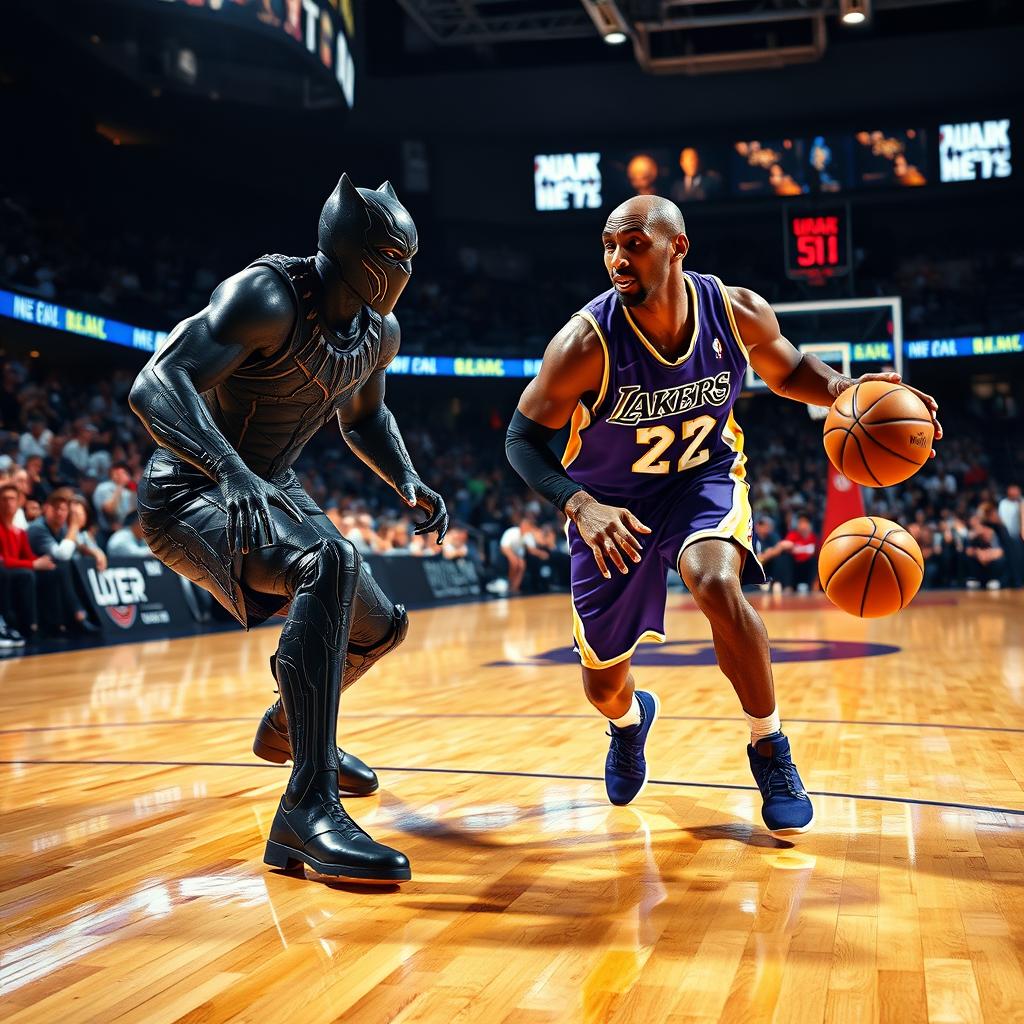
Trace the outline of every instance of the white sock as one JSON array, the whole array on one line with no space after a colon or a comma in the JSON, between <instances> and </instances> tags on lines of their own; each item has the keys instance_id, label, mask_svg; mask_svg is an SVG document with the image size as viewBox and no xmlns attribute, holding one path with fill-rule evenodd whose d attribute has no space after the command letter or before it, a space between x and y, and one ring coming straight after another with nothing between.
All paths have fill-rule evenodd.
<instances>
[{"instance_id":1,"label":"white sock","mask_svg":"<svg viewBox=\"0 0 1024 1024\"><path fill-rule=\"evenodd\" d=\"M744 716L749 726L751 735L750 744L755 747L759 740L781 730L780 717L776 706L770 715L762 718L754 717L744 712Z\"/></svg>"},{"instance_id":2,"label":"white sock","mask_svg":"<svg viewBox=\"0 0 1024 1024\"><path fill-rule=\"evenodd\" d=\"M625 728L641 724L641 711L638 699L634 692L630 706L626 713L621 717L617 719L610 719L611 724L619 728Z\"/></svg>"}]
</instances>

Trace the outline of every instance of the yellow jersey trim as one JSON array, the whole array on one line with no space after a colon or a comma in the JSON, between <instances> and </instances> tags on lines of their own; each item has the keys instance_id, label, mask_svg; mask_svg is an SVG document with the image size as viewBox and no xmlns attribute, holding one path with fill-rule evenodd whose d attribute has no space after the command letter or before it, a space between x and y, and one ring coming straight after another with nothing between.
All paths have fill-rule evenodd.
<instances>
[{"instance_id":1,"label":"yellow jersey trim","mask_svg":"<svg viewBox=\"0 0 1024 1024\"><path fill-rule=\"evenodd\" d=\"M683 364L693 353L700 330L700 308L695 286L688 276L684 272L684 280L689 291L694 310L694 324L692 336L686 350L679 358L674 361L667 360L646 337L635 322L627 307L623 303L622 308L628 323L637 337L658 362L669 367L677 367Z\"/></svg>"},{"instance_id":2,"label":"yellow jersey trim","mask_svg":"<svg viewBox=\"0 0 1024 1024\"><path fill-rule=\"evenodd\" d=\"M731 298L726 287L723 283L717 276L711 275L713 279L716 283L721 293L728 321L733 334L733 338L745 360L749 363L749 353L743 342L736 320Z\"/></svg>"},{"instance_id":3,"label":"yellow jersey trim","mask_svg":"<svg viewBox=\"0 0 1024 1024\"><path fill-rule=\"evenodd\" d=\"M604 358L604 365L601 383L597 398L591 410L582 401L578 403L570 421L570 431L561 461L563 468L568 468L581 452L583 443L582 434L592 423L593 415L603 402L607 392L610 373L610 357L608 344L603 332L593 316L587 311L583 310L575 314L587 321L594 330L601 344Z\"/></svg>"},{"instance_id":4,"label":"yellow jersey trim","mask_svg":"<svg viewBox=\"0 0 1024 1024\"><path fill-rule=\"evenodd\" d=\"M604 357L604 365L601 386L596 400L590 412L594 413L600 406L606 396L610 374L610 350L605 336L595 317L588 310L581 310L576 315L587 321L594 330L601 344Z\"/></svg>"},{"instance_id":5,"label":"yellow jersey trim","mask_svg":"<svg viewBox=\"0 0 1024 1024\"><path fill-rule=\"evenodd\" d=\"M733 480L732 506L717 527L697 531L689 535L681 546L676 559L677 572L683 551L693 542L708 538L718 538L734 540L760 565L753 546L752 531L752 510L749 499L749 486L746 481L744 445L744 435L731 410L722 431L723 440L736 455L730 470Z\"/></svg>"},{"instance_id":6,"label":"yellow jersey trim","mask_svg":"<svg viewBox=\"0 0 1024 1024\"><path fill-rule=\"evenodd\" d=\"M573 630L574 638L578 647L581 662L585 667L593 669L602 669L618 664L627 659L632 657L640 643L648 641L664 643L667 635L656 631L648 630L641 634L626 651L611 658L602 660L591 647L586 639L583 623L573 603L572 609L573 617Z\"/></svg>"},{"instance_id":7,"label":"yellow jersey trim","mask_svg":"<svg viewBox=\"0 0 1024 1024\"><path fill-rule=\"evenodd\" d=\"M594 669L606 668L622 662L633 655L641 642L650 641L661 643L666 642L666 634L650 629L642 633L626 651L607 660L601 660L587 641L583 622L576 609L573 595L570 592L570 603L573 621L573 634L583 666ZM569 540L569 520L567 518L563 528L567 541Z\"/></svg>"},{"instance_id":8,"label":"yellow jersey trim","mask_svg":"<svg viewBox=\"0 0 1024 1024\"><path fill-rule=\"evenodd\" d=\"M578 456L582 448L582 432L591 424L591 416L585 405L580 401L574 411L570 424L570 432L561 461L563 468L568 468Z\"/></svg>"}]
</instances>

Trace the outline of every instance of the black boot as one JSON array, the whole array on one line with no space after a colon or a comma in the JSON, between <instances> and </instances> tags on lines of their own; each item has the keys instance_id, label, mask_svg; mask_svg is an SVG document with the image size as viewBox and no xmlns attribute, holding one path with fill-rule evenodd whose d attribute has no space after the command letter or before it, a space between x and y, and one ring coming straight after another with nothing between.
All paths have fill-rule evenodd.
<instances>
[{"instance_id":1,"label":"black boot","mask_svg":"<svg viewBox=\"0 0 1024 1024\"><path fill-rule=\"evenodd\" d=\"M339 538L306 552L289 568L286 582L292 598L287 619L280 636L275 666L286 717L293 760L291 776L269 833L264 862L287 869L305 863L324 874L366 882L400 882L412 877L406 856L373 840L351 820L338 801L338 766L336 728L341 677L349 636L351 607L359 571L358 557L351 545Z\"/></svg>"},{"instance_id":2,"label":"black boot","mask_svg":"<svg viewBox=\"0 0 1024 1024\"><path fill-rule=\"evenodd\" d=\"M259 724L252 748L255 755L272 763L283 764L292 759L292 751L287 729L287 719L283 704L279 699L266 711ZM337 748L339 790L347 795L362 796L373 794L379 787L379 781L374 771L359 758L339 748ZM270 658L271 673L277 681L276 654Z\"/></svg>"},{"instance_id":3,"label":"black boot","mask_svg":"<svg viewBox=\"0 0 1024 1024\"><path fill-rule=\"evenodd\" d=\"M273 763L284 764L293 757L287 730L287 721L281 701L276 701L265 713L261 720L253 744L253 753L262 759ZM339 748L337 749L338 763L338 786L340 791L349 796L365 796L374 793L379 787L379 781L374 771L359 758Z\"/></svg>"},{"instance_id":4,"label":"black boot","mask_svg":"<svg viewBox=\"0 0 1024 1024\"><path fill-rule=\"evenodd\" d=\"M323 791L330 786L326 778L314 781L302 798L289 808L286 803L287 797L282 798L270 830L264 860L269 865L287 870L298 868L305 862L321 874L367 882L401 882L412 878L408 859L400 852L375 841L352 820L337 801Z\"/></svg>"}]
</instances>

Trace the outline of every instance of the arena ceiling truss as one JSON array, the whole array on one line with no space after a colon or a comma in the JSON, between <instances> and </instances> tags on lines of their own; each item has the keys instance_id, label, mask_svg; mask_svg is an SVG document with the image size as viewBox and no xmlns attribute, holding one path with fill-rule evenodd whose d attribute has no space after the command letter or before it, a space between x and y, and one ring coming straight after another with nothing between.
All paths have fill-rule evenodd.
<instances>
[{"instance_id":1,"label":"arena ceiling truss","mask_svg":"<svg viewBox=\"0 0 1024 1024\"><path fill-rule=\"evenodd\" d=\"M845 0L397 0L400 6L433 44L440 46L486 47L512 43L546 43L622 34L631 42L636 61L647 73L690 74L778 67L821 59L828 44L828 22L837 23ZM874 12L933 7L957 3L963 0L859 0Z\"/></svg>"}]
</instances>

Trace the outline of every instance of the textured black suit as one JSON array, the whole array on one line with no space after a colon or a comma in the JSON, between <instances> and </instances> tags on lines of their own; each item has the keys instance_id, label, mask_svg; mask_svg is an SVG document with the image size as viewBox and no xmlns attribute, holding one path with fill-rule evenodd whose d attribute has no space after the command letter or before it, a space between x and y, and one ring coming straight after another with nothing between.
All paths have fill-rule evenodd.
<instances>
[{"instance_id":1,"label":"textured black suit","mask_svg":"<svg viewBox=\"0 0 1024 1024\"><path fill-rule=\"evenodd\" d=\"M206 309L179 325L139 375L129 400L159 445L140 481L138 508L146 539L159 559L212 594L246 628L284 611L288 613L273 666L283 700L265 715L254 750L267 757L272 747L293 759L293 771L272 828L266 860L281 867L304 861L323 872L363 879L394 880L410 877L405 856L373 841L354 824L338 803L339 777L349 791L370 792L377 780L359 760L336 749L335 734L339 691L400 642L408 625L403 607L392 605L361 566L359 556L302 488L292 467L310 437L335 418L350 448L428 518L417 531L444 534L448 522L443 500L419 480L384 398L384 371L397 352L401 336L392 308L409 277L417 242L414 224L387 183L376 191L356 189L344 175L321 214L318 254L310 259L265 256L219 286Z\"/></svg>"}]
</instances>

